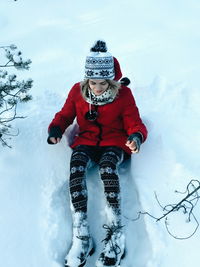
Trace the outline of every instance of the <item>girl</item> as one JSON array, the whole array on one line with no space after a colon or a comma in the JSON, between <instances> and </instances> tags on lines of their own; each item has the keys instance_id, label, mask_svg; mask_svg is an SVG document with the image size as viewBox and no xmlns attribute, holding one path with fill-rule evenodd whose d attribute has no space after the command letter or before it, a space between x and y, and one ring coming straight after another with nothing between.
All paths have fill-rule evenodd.
<instances>
[{"instance_id":1,"label":"girl","mask_svg":"<svg viewBox=\"0 0 200 267\"><path fill-rule=\"evenodd\" d=\"M72 88L62 109L55 116L49 126L48 133L49 131L48 144L56 144L61 141L62 136L66 129L76 118L79 128L79 132L71 146L73 150L70 163L70 175L69 180L70 196L73 225L73 237L71 247L65 258L65 267L79 267L85 264L88 256L94 252L93 240L90 234L87 218L87 200L86 171L92 161L98 164L100 177L103 183L106 202L107 225L103 225L107 232L104 241L104 246L96 263L96 267L118 266L125 253L125 238L121 224L120 193L120 181L117 170L120 163L130 157L131 153L138 153L140 149L140 145L144 142L147 136L147 130L141 119L133 96L130 89L127 87L129 80L126 78L121 79L122 75L119 63L116 58L107 52L106 42L98 40L92 48L86 58L85 69L85 80L75 84Z\"/></svg>"}]
</instances>

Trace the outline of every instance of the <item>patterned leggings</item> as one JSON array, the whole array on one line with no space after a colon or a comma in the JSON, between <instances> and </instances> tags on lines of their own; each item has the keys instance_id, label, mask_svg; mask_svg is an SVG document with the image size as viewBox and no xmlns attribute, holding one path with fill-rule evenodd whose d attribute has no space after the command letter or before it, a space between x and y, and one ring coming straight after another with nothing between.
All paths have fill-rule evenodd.
<instances>
[{"instance_id":1,"label":"patterned leggings","mask_svg":"<svg viewBox=\"0 0 200 267\"><path fill-rule=\"evenodd\" d=\"M99 173L104 185L104 194L105 194L108 206L112 208L116 213L120 213L120 190L119 179L117 171L117 166L123 161L124 157L124 151L120 148L114 146L100 147L82 145L78 145L74 150L71 157L70 168L70 193L72 205L75 212L81 211L83 212L87 212L87 198L86 173L87 168L91 161L95 161L99 166Z\"/></svg>"}]
</instances>

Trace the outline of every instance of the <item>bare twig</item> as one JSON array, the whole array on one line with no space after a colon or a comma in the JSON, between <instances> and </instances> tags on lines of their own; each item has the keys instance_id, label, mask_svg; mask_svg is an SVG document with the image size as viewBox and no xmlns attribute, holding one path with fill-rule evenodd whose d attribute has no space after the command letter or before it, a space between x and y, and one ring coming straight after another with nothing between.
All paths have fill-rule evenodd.
<instances>
[{"instance_id":1,"label":"bare twig","mask_svg":"<svg viewBox=\"0 0 200 267\"><path fill-rule=\"evenodd\" d=\"M155 195L156 200L158 204L162 209L164 211L166 211L162 216L158 217L154 216L148 212L138 212L138 216L134 219L131 219L126 216L124 216L127 220L135 221L140 219L141 215L147 215L154 219L158 222L165 218L165 224L167 231L173 238L180 239L180 240L187 239L193 236L196 232L199 226L199 223L193 212L195 207L196 206L198 202L200 197L198 193L198 191L200 188L200 181L192 179L188 184L186 188L185 192L180 192L176 191L176 193L185 194L187 194L183 199L176 204L170 204L163 206L160 202L158 198L156 193L154 193ZM196 225L195 228L192 233L188 236L184 237L180 237L173 234L171 232L169 228L168 217L171 213L182 210L185 215L186 213L188 217L188 221L189 223L193 219ZM197 183L198 186L194 186L196 185L193 183ZM192 190L191 192L191 188L192 186Z\"/></svg>"},{"instance_id":2,"label":"bare twig","mask_svg":"<svg viewBox=\"0 0 200 267\"><path fill-rule=\"evenodd\" d=\"M186 201L186 200L200 189L200 184L198 187L194 189L191 193L188 193L186 197L182 199L179 203L172 207L172 209L156 220L159 221L164 218L172 212L176 210L180 207L182 203Z\"/></svg>"}]
</instances>

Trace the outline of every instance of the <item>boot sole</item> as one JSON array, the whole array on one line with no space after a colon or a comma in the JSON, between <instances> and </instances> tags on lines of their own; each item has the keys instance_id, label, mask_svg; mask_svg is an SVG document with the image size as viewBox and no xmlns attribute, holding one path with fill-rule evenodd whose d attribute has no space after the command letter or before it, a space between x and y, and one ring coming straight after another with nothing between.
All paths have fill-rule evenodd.
<instances>
[{"instance_id":1,"label":"boot sole","mask_svg":"<svg viewBox=\"0 0 200 267\"><path fill-rule=\"evenodd\" d=\"M126 254L126 253L125 249L121 257L121 259L124 259Z\"/></svg>"},{"instance_id":2,"label":"boot sole","mask_svg":"<svg viewBox=\"0 0 200 267\"><path fill-rule=\"evenodd\" d=\"M93 256L92 255L95 251L94 245L88 254L87 258L88 256L89 256ZM76 267L83 267L86 263L86 261L87 259L79 265ZM71 267L68 265L67 264L67 263L63 266L67 267Z\"/></svg>"},{"instance_id":3,"label":"boot sole","mask_svg":"<svg viewBox=\"0 0 200 267\"><path fill-rule=\"evenodd\" d=\"M122 261L125 257L126 251L124 249L124 251L119 262L117 267L120 267L121 259Z\"/></svg>"},{"instance_id":4,"label":"boot sole","mask_svg":"<svg viewBox=\"0 0 200 267\"><path fill-rule=\"evenodd\" d=\"M124 259L126 254L126 250L125 249L122 255L118 264L119 265L102 265L102 267L120 267L121 260L123 260ZM97 265L96 264L96 266L97 266Z\"/></svg>"}]
</instances>

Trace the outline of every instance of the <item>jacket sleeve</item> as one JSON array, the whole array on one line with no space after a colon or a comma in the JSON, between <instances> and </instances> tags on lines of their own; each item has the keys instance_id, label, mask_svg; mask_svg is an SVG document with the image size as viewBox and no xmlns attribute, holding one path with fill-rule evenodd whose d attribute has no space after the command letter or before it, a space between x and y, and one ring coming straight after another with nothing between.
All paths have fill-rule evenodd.
<instances>
[{"instance_id":1,"label":"jacket sleeve","mask_svg":"<svg viewBox=\"0 0 200 267\"><path fill-rule=\"evenodd\" d=\"M131 91L128 87L127 89L128 89L126 93L126 99L123 112L123 118L124 128L126 131L128 136L135 133L140 132L138 133L142 134L142 142L144 142L146 140L147 136L147 129L140 117L139 111L136 105L136 103Z\"/></svg>"},{"instance_id":2,"label":"jacket sleeve","mask_svg":"<svg viewBox=\"0 0 200 267\"><path fill-rule=\"evenodd\" d=\"M48 128L48 132L50 132L50 129L53 127L59 127L61 131L62 135L63 134L68 126L73 123L74 120L76 116L76 110L74 97L74 93L73 93L76 88L76 85L74 85L70 91L67 98L65 103L61 110L55 114L54 118L50 124Z\"/></svg>"}]
</instances>

